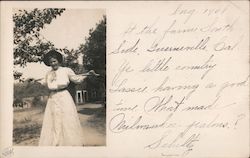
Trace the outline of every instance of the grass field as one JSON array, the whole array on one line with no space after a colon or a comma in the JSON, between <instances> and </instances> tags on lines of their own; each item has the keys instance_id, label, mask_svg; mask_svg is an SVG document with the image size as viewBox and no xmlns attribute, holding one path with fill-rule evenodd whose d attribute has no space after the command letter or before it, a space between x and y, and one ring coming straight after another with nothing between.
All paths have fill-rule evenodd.
<instances>
[{"instance_id":1,"label":"grass field","mask_svg":"<svg viewBox=\"0 0 250 158\"><path fill-rule=\"evenodd\" d=\"M14 111L13 130L13 146L37 146L38 144L40 134L41 130L44 112L44 108L34 107L27 109L22 109ZM100 104L86 104L77 106L78 113L84 133L85 137L85 142L86 140L85 146L105 146L106 142L106 112L104 107Z\"/></svg>"}]
</instances>

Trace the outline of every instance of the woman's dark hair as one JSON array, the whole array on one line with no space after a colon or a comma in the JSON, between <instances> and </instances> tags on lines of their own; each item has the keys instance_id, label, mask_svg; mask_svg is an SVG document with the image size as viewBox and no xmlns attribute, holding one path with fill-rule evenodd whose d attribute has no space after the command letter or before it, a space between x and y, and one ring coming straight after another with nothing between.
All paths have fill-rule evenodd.
<instances>
[{"instance_id":1,"label":"woman's dark hair","mask_svg":"<svg viewBox=\"0 0 250 158\"><path fill-rule=\"evenodd\" d=\"M56 50L52 50L50 51L44 55L43 62L46 64L44 65L50 66L49 60L52 58L53 58L57 59L60 64L63 62L63 58L62 54L56 51Z\"/></svg>"}]
</instances>

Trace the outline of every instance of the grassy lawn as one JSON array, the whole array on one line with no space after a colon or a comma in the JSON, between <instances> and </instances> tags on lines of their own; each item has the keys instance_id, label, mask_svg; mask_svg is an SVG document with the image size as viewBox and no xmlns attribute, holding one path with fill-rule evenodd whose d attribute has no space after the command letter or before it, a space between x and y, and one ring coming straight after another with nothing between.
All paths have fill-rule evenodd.
<instances>
[{"instance_id":1,"label":"grassy lawn","mask_svg":"<svg viewBox=\"0 0 250 158\"><path fill-rule=\"evenodd\" d=\"M44 113L44 109L37 107L33 107L28 109L22 109L14 111L13 130L13 146L37 146L38 144L40 134L41 130L43 117ZM99 104L86 104L77 106L78 113L84 133L86 137L86 146L102 146L106 144L106 112L104 107Z\"/></svg>"},{"instance_id":2,"label":"grassy lawn","mask_svg":"<svg viewBox=\"0 0 250 158\"><path fill-rule=\"evenodd\" d=\"M14 110L13 131L13 145L38 145L38 142L42 125L43 113L43 109L41 108L32 108L28 109L23 109L15 111Z\"/></svg>"}]
</instances>

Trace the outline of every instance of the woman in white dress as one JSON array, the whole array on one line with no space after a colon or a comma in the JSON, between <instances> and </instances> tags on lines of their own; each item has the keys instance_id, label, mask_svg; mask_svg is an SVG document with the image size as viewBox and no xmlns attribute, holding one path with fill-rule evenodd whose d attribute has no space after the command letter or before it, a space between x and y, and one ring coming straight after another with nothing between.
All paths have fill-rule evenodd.
<instances>
[{"instance_id":1,"label":"woman in white dress","mask_svg":"<svg viewBox=\"0 0 250 158\"><path fill-rule=\"evenodd\" d=\"M45 82L51 92L50 93L47 103L44 115L43 123L39 142L39 146L84 146L84 138L79 118L77 112L75 104L70 94L66 89L70 81L76 83L80 83L89 75L94 75L96 74L92 71L84 75L77 75L69 68L60 66L63 60L62 55L58 52L54 50L44 55L44 62L47 66L51 66L52 69L48 72L45 78Z\"/></svg>"}]
</instances>

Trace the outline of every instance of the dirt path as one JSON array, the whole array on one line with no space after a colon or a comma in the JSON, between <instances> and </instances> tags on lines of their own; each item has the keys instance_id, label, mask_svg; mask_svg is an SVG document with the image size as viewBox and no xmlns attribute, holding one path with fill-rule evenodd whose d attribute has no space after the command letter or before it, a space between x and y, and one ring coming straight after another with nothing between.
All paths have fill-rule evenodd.
<instances>
[{"instance_id":1,"label":"dirt path","mask_svg":"<svg viewBox=\"0 0 250 158\"><path fill-rule=\"evenodd\" d=\"M82 105L77 107L81 123L83 130L83 132L85 136L86 146L96 146L105 145L106 143L106 124L105 117L102 117L103 111L102 112L103 108L100 104L85 104L87 105Z\"/></svg>"},{"instance_id":2,"label":"dirt path","mask_svg":"<svg viewBox=\"0 0 250 158\"><path fill-rule=\"evenodd\" d=\"M84 135L85 135L85 145L88 146L105 146L106 142L106 117L105 108L100 104L86 104L82 105L78 105L77 108L78 113L81 123ZM14 124L13 141L13 145L22 146L37 146L40 134L42 124L43 114L43 109L34 108L33 109L29 109L17 111L14 112Z\"/></svg>"}]
</instances>

